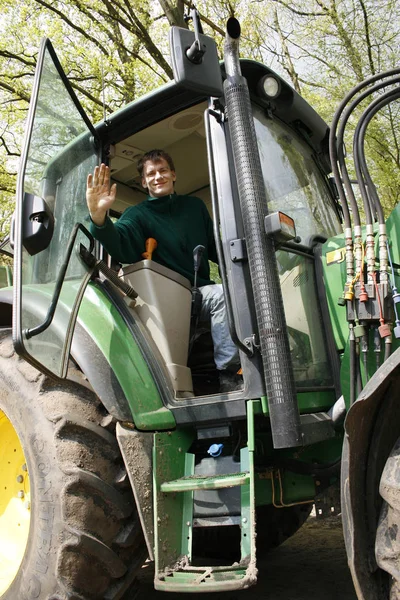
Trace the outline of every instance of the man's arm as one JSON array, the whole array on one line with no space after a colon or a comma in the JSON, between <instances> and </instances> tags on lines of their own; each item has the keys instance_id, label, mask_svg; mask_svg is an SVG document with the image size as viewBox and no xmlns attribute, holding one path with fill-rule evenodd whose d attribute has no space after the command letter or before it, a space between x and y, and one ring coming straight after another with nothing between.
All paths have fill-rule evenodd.
<instances>
[{"instance_id":1,"label":"man's arm","mask_svg":"<svg viewBox=\"0 0 400 600\"><path fill-rule=\"evenodd\" d=\"M102 163L100 167L96 166L93 174L89 174L87 178L86 200L91 219L96 226L100 227L104 225L106 218L107 212L114 202L116 197L116 186L115 182L110 189L110 171L109 167Z\"/></svg>"},{"instance_id":2,"label":"man's arm","mask_svg":"<svg viewBox=\"0 0 400 600\"><path fill-rule=\"evenodd\" d=\"M96 166L93 174L89 174L87 179L86 198L91 219L90 230L92 234L103 246L108 253L116 260L122 263L129 263L141 260L141 254L145 249L145 236L140 221L128 210L115 225L107 216L107 212L114 202L116 197L116 184L110 185L110 168L102 163L100 167Z\"/></svg>"}]
</instances>

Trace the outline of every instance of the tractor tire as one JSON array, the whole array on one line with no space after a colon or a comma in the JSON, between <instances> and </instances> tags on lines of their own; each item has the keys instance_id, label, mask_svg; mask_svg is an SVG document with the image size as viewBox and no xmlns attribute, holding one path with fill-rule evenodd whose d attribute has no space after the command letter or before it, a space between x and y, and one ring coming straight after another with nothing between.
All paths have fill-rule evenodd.
<instances>
[{"instance_id":1,"label":"tractor tire","mask_svg":"<svg viewBox=\"0 0 400 600\"><path fill-rule=\"evenodd\" d=\"M399 559L400 555L400 437L393 448L386 462L381 478L379 490L381 496L383 500L376 537L375 550L375 554L378 566L389 575L389 590L388 598L391 600L398 600L400 597L400 563Z\"/></svg>"},{"instance_id":2,"label":"tractor tire","mask_svg":"<svg viewBox=\"0 0 400 600\"><path fill-rule=\"evenodd\" d=\"M136 571L146 558L145 544L130 487L113 430L113 421L95 395L86 387L72 382L58 383L43 375L15 354L9 332L3 330L0 335L0 600L118 600L132 583Z\"/></svg>"}]
</instances>

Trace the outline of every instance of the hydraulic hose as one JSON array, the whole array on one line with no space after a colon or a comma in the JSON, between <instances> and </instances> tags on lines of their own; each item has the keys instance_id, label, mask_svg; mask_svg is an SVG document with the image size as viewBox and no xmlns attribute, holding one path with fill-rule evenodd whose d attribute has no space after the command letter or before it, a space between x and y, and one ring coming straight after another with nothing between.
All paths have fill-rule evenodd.
<instances>
[{"instance_id":1,"label":"hydraulic hose","mask_svg":"<svg viewBox=\"0 0 400 600\"><path fill-rule=\"evenodd\" d=\"M364 180L371 181L365 158L364 145L366 130L373 117L384 107L400 97L400 88L397 87L374 100L365 110L359 120L354 135L354 163L361 194L364 202L364 206L368 205L368 197ZM379 223L384 225L385 221L382 207L377 193L373 200L377 210ZM373 188L368 191L373 193L377 191Z\"/></svg>"},{"instance_id":2,"label":"hydraulic hose","mask_svg":"<svg viewBox=\"0 0 400 600\"><path fill-rule=\"evenodd\" d=\"M235 168L253 292L266 387L273 442L275 448L293 447L302 445L302 435L285 317L273 239L266 236L263 220L268 213L268 204L261 166L249 92L246 79L240 74L239 51L240 25L236 19L232 18L227 21L227 30L224 59L227 78L224 83L224 92Z\"/></svg>"},{"instance_id":3,"label":"hydraulic hose","mask_svg":"<svg viewBox=\"0 0 400 600\"><path fill-rule=\"evenodd\" d=\"M337 186L344 214L345 228L351 228L351 220L346 198L337 163L338 159L338 147L342 146L343 140L343 134L344 126L355 107L361 100L375 90L375 88L371 88L351 105L348 110L344 113L346 107L352 99L362 90L373 84L380 79L385 79L400 74L400 68L399 67L371 76L360 83L347 94L340 104L335 113L331 124L329 142L329 149L333 172ZM338 125L341 118L343 113L344 122L342 128L342 132L336 139ZM376 89L392 84L392 81L388 80L384 83L379 85Z\"/></svg>"}]
</instances>

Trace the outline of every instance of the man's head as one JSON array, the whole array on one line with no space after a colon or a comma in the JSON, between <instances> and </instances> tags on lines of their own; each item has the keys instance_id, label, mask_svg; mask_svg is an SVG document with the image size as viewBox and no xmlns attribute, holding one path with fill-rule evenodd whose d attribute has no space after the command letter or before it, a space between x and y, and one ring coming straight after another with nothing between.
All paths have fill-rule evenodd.
<instances>
[{"instance_id":1,"label":"man's head","mask_svg":"<svg viewBox=\"0 0 400 600\"><path fill-rule=\"evenodd\" d=\"M156 149L148 152L141 157L137 166L142 182L142 186L148 189L149 195L153 197L160 197L172 194L174 191L174 183L176 179L175 169L173 161L169 154L160 149Z\"/></svg>"}]
</instances>

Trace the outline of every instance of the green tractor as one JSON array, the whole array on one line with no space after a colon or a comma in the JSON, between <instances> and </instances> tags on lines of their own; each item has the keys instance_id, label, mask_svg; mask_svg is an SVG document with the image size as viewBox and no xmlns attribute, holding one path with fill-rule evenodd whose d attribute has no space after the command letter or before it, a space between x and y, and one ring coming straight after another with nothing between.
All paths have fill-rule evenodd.
<instances>
[{"instance_id":1,"label":"green tractor","mask_svg":"<svg viewBox=\"0 0 400 600\"><path fill-rule=\"evenodd\" d=\"M196 10L191 11L196 31L172 28L171 47L175 80L128 105L93 127L80 106L48 40L41 45L19 175L16 209L11 239L14 250L14 284L0 290L0 473L0 599L5 600L122 599L147 556L155 562L155 589L178 592L214 592L247 588L257 581L256 556L280 544L305 522L314 504L320 516L338 511L340 479L347 551L359 600L398 598L398 491L400 407L395 390L400 358L397 341L400 325L395 312L400 264L398 207L385 221L363 157L363 135L377 103L361 119L355 147L367 218L362 226L343 158L342 126L357 102L349 97L339 111L332 130L286 82L261 63L239 59L240 26L234 18L228 21L223 65L219 64L214 40L202 34ZM177 192L201 197L212 216L231 334L240 351L244 389L220 394L208 332L190 330L193 289L189 281L149 257L133 265L117 265L91 236L85 197L86 176L102 161L108 164L119 191L110 216L117 220L125 209L145 199L136 167L138 157L155 146L172 154L178 173ZM367 82L360 95L385 84L385 74ZM351 205L349 209L341 180L347 184Z\"/></svg>"}]
</instances>

